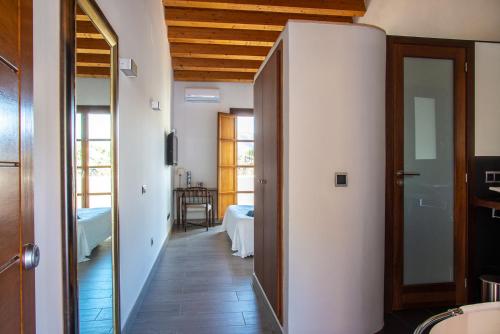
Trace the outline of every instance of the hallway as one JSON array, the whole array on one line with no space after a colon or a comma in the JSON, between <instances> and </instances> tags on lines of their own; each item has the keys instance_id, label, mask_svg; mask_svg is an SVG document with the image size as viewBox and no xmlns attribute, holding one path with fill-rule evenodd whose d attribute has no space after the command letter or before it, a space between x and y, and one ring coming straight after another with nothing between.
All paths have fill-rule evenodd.
<instances>
[{"instance_id":1,"label":"hallway","mask_svg":"<svg viewBox=\"0 0 500 334\"><path fill-rule=\"evenodd\" d=\"M252 287L253 258L242 259L231 255L229 239L219 226L206 232L204 228L192 228L185 232L174 228L173 232L142 305L132 326L131 334L265 334L278 333L264 307L257 299Z\"/></svg>"}]
</instances>

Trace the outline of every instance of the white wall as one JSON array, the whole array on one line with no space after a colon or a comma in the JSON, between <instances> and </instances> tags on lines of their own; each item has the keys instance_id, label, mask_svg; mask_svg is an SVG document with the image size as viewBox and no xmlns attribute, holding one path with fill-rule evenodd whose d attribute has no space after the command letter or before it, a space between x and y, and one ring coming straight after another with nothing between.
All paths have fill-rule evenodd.
<instances>
[{"instance_id":1,"label":"white wall","mask_svg":"<svg viewBox=\"0 0 500 334\"><path fill-rule=\"evenodd\" d=\"M359 23L372 24L385 30L388 35L396 35L426 37L500 41L500 21L497 16L500 11L500 1L495 0L380 0L365 0L367 7L367 13L356 21Z\"/></svg>"},{"instance_id":2,"label":"white wall","mask_svg":"<svg viewBox=\"0 0 500 334\"><path fill-rule=\"evenodd\" d=\"M476 114L475 125L476 136L475 141L476 148L475 152L476 156L500 156L500 43L476 43L475 54L475 110Z\"/></svg>"},{"instance_id":3,"label":"white wall","mask_svg":"<svg viewBox=\"0 0 500 334\"><path fill-rule=\"evenodd\" d=\"M121 267L121 301L122 323L125 322L167 235L170 225L167 221L171 200L171 168L164 165L164 132L170 130L171 81L171 69L162 2L154 0L141 1L127 0L97 0L102 10L119 36L119 51L121 56L134 58L139 68L139 77L134 79L119 76L119 188ZM37 271L37 333L62 333L61 276L61 244L59 139L59 23L57 19L47 20L47 17L59 18L59 0L36 0L35 5L35 55L35 206L36 240L41 248L42 260ZM152 111L149 105L150 97L160 101L163 109L160 113ZM141 195L141 187L144 183L148 188L146 195ZM154 245L150 247L150 238L154 238Z\"/></svg>"},{"instance_id":4,"label":"white wall","mask_svg":"<svg viewBox=\"0 0 500 334\"><path fill-rule=\"evenodd\" d=\"M288 333L338 333L361 334L378 332L383 326L385 143L385 35L380 29L340 24L313 24L290 22L285 32L284 137L284 152L285 264L285 327ZM334 172L349 172L349 184L347 188L334 188Z\"/></svg>"},{"instance_id":5,"label":"white wall","mask_svg":"<svg viewBox=\"0 0 500 334\"><path fill-rule=\"evenodd\" d=\"M76 78L76 105L93 105L97 106L108 105L110 104L110 80L106 78Z\"/></svg>"},{"instance_id":6,"label":"white wall","mask_svg":"<svg viewBox=\"0 0 500 334\"><path fill-rule=\"evenodd\" d=\"M500 11L500 1L496 0L403 0L366 0L367 12L364 17L358 18L357 22L375 25L385 30L388 35L459 39L500 42L500 21L497 16ZM491 107L484 106L492 100L482 102L477 100L491 96L492 88L486 89L483 81L476 89L476 155L500 155L497 142L498 137L493 133L500 133L500 117L498 113L492 114ZM476 62L486 59L485 50L478 49L480 59L476 58ZM491 66L495 68L499 62L497 58ZM479 64L478 70L483 72L484 64ZM495 72L489 75L491 79ZM486 125L486 118L490 120Z\"/></svg>"},{"instance_id":7,"label":"white wall","mask_svg":"<svg viewBox=\"0 0 500 334\"><path fill-rule=\"evenodd\" d=\"M253 85L240 83L218 83L174 82L173 126L177 131L179 142L179 167L192 171L192 182L203 182L209 187L217 187L217 112L229 112L229 108L253 108ZM190 103L184 101L184 92L186 87L220 88L220 103ZM185 177L182 181L185 187ZM174 182L178 183L177 176Z\"/></svg>"},{"instance_id":8,"label":"white wall","mask_svg":"<svg viewBox=\"0 0 500 334\"><path fill-rule=\"evenodd\" d=\"M62 333L63 329L62 316L63 312L62 299L61 219L60 168L59 82L59 0L37 0L33 2L34 8L34 138L34 202L35 224L35 242L39 245L41 252L40 264L36 270L36 313L37 321L36 325L37 333Z\"/></svg>"}]
</instances>

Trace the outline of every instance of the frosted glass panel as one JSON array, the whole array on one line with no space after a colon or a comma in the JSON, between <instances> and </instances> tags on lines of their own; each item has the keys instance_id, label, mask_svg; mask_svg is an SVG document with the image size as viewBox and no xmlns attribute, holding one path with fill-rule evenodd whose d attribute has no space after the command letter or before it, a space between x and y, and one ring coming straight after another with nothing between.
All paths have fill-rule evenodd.
<instances>
[{"instance_id":1,"label":"frosted glass panel","mask_svg":"<svg viewBox=\"0 0 500 334\"><path fill-rule=\"evenodd\" d=\"M414 97L415 113L415 159L436 159L436 125L435 121L436 117L435 108L435 98Z\"/></svg>"},{"instance_id":2,"label":"frosted glass panel","mask_svg":"<svg viewBox=\"0 0 500 334\"><path fill-rule=\"evenodd\" d=\"M413 174L404 177L404 240L403 279L404 285L454 282L454 231L453 227L454 219L454 119L454 94L453 61L445 59L408 58L404 58L404 171Z\"/></svg>"}]
</instances>

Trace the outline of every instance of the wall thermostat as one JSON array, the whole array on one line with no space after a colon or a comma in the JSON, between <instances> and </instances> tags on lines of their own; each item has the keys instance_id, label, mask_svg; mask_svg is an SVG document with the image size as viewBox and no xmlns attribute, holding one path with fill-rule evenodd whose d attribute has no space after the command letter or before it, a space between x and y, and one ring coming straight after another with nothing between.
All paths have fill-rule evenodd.
<instances>
[{"instance_id":1,"label":"wall thermostat","mask_svg":"<svg viewBox=\"0 0 500 334\"><path fill-rule=\"evenodd\" d=\"M348 174L344 172L338 172L336 173L335 174L335 187L347 187L348 183Z\"/></svg>"}]
</instances>

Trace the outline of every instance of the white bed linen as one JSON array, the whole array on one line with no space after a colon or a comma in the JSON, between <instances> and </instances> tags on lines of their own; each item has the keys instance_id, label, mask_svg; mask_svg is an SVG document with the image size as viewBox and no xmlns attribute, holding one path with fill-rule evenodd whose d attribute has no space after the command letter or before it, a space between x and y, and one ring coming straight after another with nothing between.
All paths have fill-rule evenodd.
<instances>
[{"instance_id":1,"label":"white bed linen","mask_svg":"<svg viewBox=\"0 0 500 334\"><path fill-rule=\"evenodd\" d=\"M227 208L224 216L222 226L227 233L232 242L232 249L235 253L233 255L243 258L254 255L254 218L247 216L247 213L255 208L253 206L243 205L232 205Z\"/></svg>"},{"instance_id":2,"label":"white bed linen","mask_svg":"<svg viewBox=\"0 0 500 334\"><path fill-rule=\"evenodd\" d=\"M78 214L77 235L78 261L79 262L90 260L86 257L89 256L95 247L110 237L112 232L111 223L111 208L86 208L78 209L77 214Z\"/></svg>"}]
</instances>

